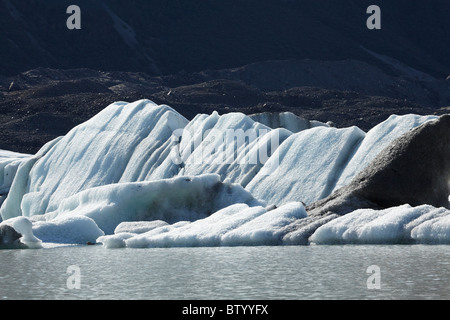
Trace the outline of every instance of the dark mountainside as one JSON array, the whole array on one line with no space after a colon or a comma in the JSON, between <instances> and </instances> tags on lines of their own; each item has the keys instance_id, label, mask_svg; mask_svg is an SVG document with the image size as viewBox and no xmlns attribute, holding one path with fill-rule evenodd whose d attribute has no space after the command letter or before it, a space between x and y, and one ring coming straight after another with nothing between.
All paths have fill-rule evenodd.
<instances>
[{"instance_id":1,"label":"dark mountainside","mask_svg":"<svg viewBox=\"0 0 450 320\"><path fill-rule=\"evenodd\" d=\"M367 50L396 59L413 68L440 78L446 78L450 73L449 17L450 5L447 0L388 0L376 1L382 12L382 30L366 29L366 9L374 1L362 0L331 1L291 0L216 0L202 1L180 0L137 0L133 1L113 0L80 0L76 1L60 0L0 0L0 40L2 44L0 74L12 75L39 67L62 68L85 68L148 73L152 75L171 74L181 71L196 72L208 69L221 69L246 65L257 61L294 59L337 60L352 59L375 63L377 59ZM81 30L70 30L66 29L67 6L77 4L81 9Z\"/></svg>"},{"instance_id":2,"label":"dark mountainside","mask_svg":"<svg viewBox=\"0 0 450 320\"><path fill-rule=\"evenodd\" d=\"M450 48L450 2L446 0L422 1L376 1L382 11L382 30L366 29L366 10L372 1L274 1L200 1L180 0L92 1L82 0L75 2L81 9L81 30L67 30L66 25L66 8L73 3L65 0L0 0L0 131L2 135L0 149L34 153L47 141L64 134L74 126L88 119L115 100L132 101L143 98L170 105L189 119L198 113L217 111L221 113L237 111L247 113L290 111L305 118L333 122L339 127L355 125L367 130L393 113L443 114L449 112L450 100Z\"/></svg>"}]
</instances>

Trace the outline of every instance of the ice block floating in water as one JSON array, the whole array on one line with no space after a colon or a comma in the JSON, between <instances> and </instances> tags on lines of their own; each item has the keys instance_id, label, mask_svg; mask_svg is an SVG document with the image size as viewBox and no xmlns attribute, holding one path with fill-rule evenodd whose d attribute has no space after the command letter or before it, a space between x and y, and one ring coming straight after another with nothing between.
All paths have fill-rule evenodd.
<instances>
[{"instance_id":1,"label":"ice block floating in water","mask_svg":"<svg viewBox=\"0 0 450 320\"><path fill-rule=\"evenodd\" d=\"M296 134L284 128L271 128L267 126L278 121L266 121L262 124L241 113L198 115L190 122L169 106L155 104L147 99L130 103L118 102L111 105L89 120L74 128L64 136L50 142L35 155L14 155L7 152L0 153L1 216L5 224L20 216L30 222L32 234L43 242L72 243L100 242L111 247L207 246L230 245L268 245L317 243L450 242L447 230L448 210L429 206L403 206L355 211L341 217L337 215L311 215L305 208L345 187L397 138L424 124L438 120L438 116L394 115L366 133L356 127L332 128L322 124L310 127L294 123L296 117L289 117L288 128L296 128ZM219 162L217 152L228 148L226 132L230 131L255 132L252 141L236 148L225 161ZM267 162L244 162L249 155L261 155L263 150L275 138L279 140L269 149ZM140 221L164 223L148 231L137 222L135 230L130 222ZM31 237L27 230L22 236L23 244ZM128 223L126 232L121 231L121 223ZM345 231L340 227L347 224Z\"/></svg>"}]
</instances>

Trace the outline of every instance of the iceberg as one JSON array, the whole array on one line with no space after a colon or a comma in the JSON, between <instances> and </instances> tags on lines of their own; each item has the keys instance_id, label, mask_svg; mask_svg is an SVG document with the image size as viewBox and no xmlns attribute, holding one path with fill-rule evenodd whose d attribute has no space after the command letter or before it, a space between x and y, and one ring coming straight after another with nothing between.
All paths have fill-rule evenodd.
<instances>
[{"instance_id":1,"label":"iceberg","mask_svg":"<svg viewBox=\"0 0 450 320\"><path fill-rule=\"evenodd\" d=\"M238 113L231 113L220 116L215 112L210 115L200 115L193 119L184 129L181 136L181 142L179 148L179 161L184 165L178 174L187 175L195 175L207 173L215 173L220 175L222 180L238 183L245 187L260 170L269 158L275 153L279 145L293 133L285 129L272 129L260 123L254 121L246 115Z\"/></svg>"},{"instance_id":2,"label":"iceberg","mask_svg":"<svg viewBox=\"0 0 450 320\"><path fill-rule=\"evenodd\" d=\"M365 169L384 148L388 147L391 142L402 135L426 122L434 120L438 118L438 116L423 116L411 114L401 116L395 115L391 115L388 119L377 125L368 132L353 156L345 167L334 189L334 191L348 184L356 174Z\"/></svg>"},{"instance_id":3,"label":"iceberg","mask_svg":"<svg viewBox=\"0 0 450 320\"><path fill-rule=\"evenodd\" d=\"M0 213L4 234L0 239L12 243L20 237L20 244L38 248L40 243L62 243L66 244L101 243L106 247L230 246L241 245L289 245L313 243L447 242L447 210L428 207L394 207L381 210L360 208L341 217L337 214L311 215L305 207L329 196L346 186L397 138L437 117L412 115L392 116L366 133L356 127L334 128L321 123L306 122L292 114L246 116L241 113L217 114L200 114L189 121L169 106L156 104L149 100L140 100L132 103L120 102L113 103L89 120L77 126L65 135L47 143L34 156L0 151Z\"/></svg>"},{"instance_id":4,"label":"iceberg","mask_svg":"<svg viewBox=\"0 0 450 320\"><path fill-rule=\"evenodd\" d=\"M14 179L19 166L25 161L32 156L32 155L13 152L5 150L0 150L0 206L5 199L7 194L8 194Z\"/></svg>"},{"instance_id":5,"label":"iceberg","mask_svg":"<svg viewBox=\"0 0 450 320\"><path fill-rule=\"evenodd\" d=\"M306 210L302 204L298 202L290 202L280 207L267 212L226 233L221 239L221 244L228 246L251 245L278 245L283 244L282 239L285 234L289 231L289 226L294 222L307 216Z\"/></svg>"},{"instance_id":6,"label":"iceberg","mask_svg":"<svg viewBox=\"0 0 450 320\"><path fill-rule=\"evenodd\" d=\"M32 222L26 217L21 216L9 219L0 223L0 228L5 225L13 228L17 233L21 235L18 243L15 243L21 248L30 248L34 249L38 248L42 248L42 244L41 240L36 237L33 233L32 228Z\"/></svg>"},{"instance_id":7,"label":"iceberg","mask_svg":"<svg viewBox=\"0 0 450 320\"><path fill-rule=\"evenodd\" d=\"M259 172L245 188L257 197L275 205L280 205L292 201L300 201L309 204L330 194L334 188L337 181L349 158L366 134L357 127L340 129L325 127L316 127L292 135L283 142L277 150L278 158L273 157L268 160L265 166L276 168L273 172ZM280 164L272 164L275 159Z\"/></svg>"},{"instance_id":8,"label":"iceberg","mask_svg":"<svg viewBox=\"0 0 450 320\"><path fill-rule=\"evenodd\" d=\"M429 205L425 205L414 207L406 204L401 206L388 208L383 210L363 209L356 210L343 216L336 218L329 222L319 227L312 235L309 240L313 243L318 244L393 244L416 243L450 243L450 233L448 233L450 226L450 210L443 208L436 208Z\"/></svg>"},{"instance_id":9,"label":"iceberg","mask_svg":"<svg viewBox=\"0 0 450 320\"><path fill-rule=\"evenodd\" d=\"M260 206L254 207L250 207L244 204L236 204L218 211L206 218L199 220L178 228L174 228L168 232L146 237L147 247L154 247L205 246L219 246L223 234L241 224L263 213L265 209ZM125 242L132 245L132 241L129 239ZM140 236L141 239L147 235L144 234Z\"/></svg>"},{"instance_id":10,"label":"iceberg","mask_svg":"<svg viewBox=\"0 0 450 320\"><path fill-rule=\"evenodd\" d=\"M104 232L97 225L94 220L86 216L80 215L69 215L62 217L58 217L49 221L33 221L32 232L37 238L46 243L71 244L82 244L95 243L97 238L104 235Z\"/></svg>"},{"instance_id":11,"label":"iceberg","mask_svg":"<svg viewBox=\"0 0 450 320\"><path fill-rule=\"evenodd\" d=\"M354 177L349 184L335 191L331 195L308 206L308 213L312 216L320 216L330 212L342 215L360 208L369 208L376 209L393 207L405 204L416 206L424 204L428 204L437 207L449 207L448 195L450 191L450 161L450 115L443 115L436 120L430 121L400 136L380 152L369 165Z\"/></svg>"},{"instance_id":12,"label":"iceberg","mask_svg":"<svg viewBox=\"0 0 450 320\"><path fill-rule=\"evenodd\" d=\"M170 139L173 131L187 124L187 120L168 106L158 106L148 101L144 100L133 103L114 103L89 120L73 129L56 143L31 169L28 178L28 187L21 202L22 215L27 216L42 214L56 210L61 201L79 192L95 187L122 182L139 180L142 168L148 166L159 166L158 161L154 161L155 153L163 153L168 147L167 143ZM143 147L147 152L136 155Z\"/></svg>"},{"instance_id":13,"label":"iceberg","mask_svg":"<svg viewBox=\"0 0 450 320\"><path fill-rule=\"evenodd\" d=\"M370 130L366 133L355 127L339 129L320 126L291 135L280 147L277 151L279 158L278 172L272 175L262 174L256 176L246 187L254 195L271 203L280 204L290 201L302 201L307 205L331 195L333 192L346 185L360 172L364 170L379 153L398 137L419 126L426 122L437 119L437 116L422 116L410 114L402 116L393 115ZM273 165L269 159L267 166Z\"/></svg>"},{"instance_id":14,"label":"iceberg","mask_svg":"<svg viewBox=\"0 0 450 320\"><path fill-rule=\"evenodd\" d=\"M56 210L45 214L45 219L50 222L59 217L81 215L91 218L105 234L112 234L121 222L128 221L146 221L161 220L170 223L181 221L193 221L204 218L221 209L235 203L247 203L251 205L259 205L264 203L256 199L238 184L222 183L216 174L189 177L183 176L168 179L163 179L155 181L110 184L85 190L63 200Z\"/></svg>"},{"instance_id":15,"label":"iceberg","mask_svg":"<svg viewBox=\"0 0 450 320\"><path fill-rule=\"evenodd\" d=\"M290 223L307 216L304 206L300 203L289 203L276 209L268 210L261 206L252 206L242 203L238 203L226 207L205 218L191 222L183 221L170 225L164 225L143 233L123 232L115 232L115 234L100 237L96 240L107 248L130 247L134 248L163 247L185 247L208 246L233 246L280 245L282 237L288 232Z\"/></svg>"},{"instance_id":16,"label":"iceberg","mask_svg":"<svg viewBox=\"0 0 450 320\"><path fill-rule=\"evenodd\" d=\"M411 238L415 240L417 243L432 244L450 244L450 216L449 211L443 208L439 208L432 211L425 217L423 222L412 228L411 233Z\"/></svg>"},{"instance_id":17,"label":"iceberg","mask_svg":"<svg viewBox=\"0 0 450 320\"><path fill-rule=\"evenodd\" d=\"M21 203L24 195L27 191L30 171L38 160L61 139L57 138L45 144L34 156L24 158L20 163L15 173L13 180L6 198L0 206L0 217L4 220L22 215Z\"/></svg>"},{"instance_id":18,"label":"iceberg","mask_svg":"<svg viewBox=\"0 0 450 320\"><path fill-rule=\"evenodd\" d=\"M0 160L10 159L13 160L27 158L33 156L30 154L28 154L16 152L0 149Z\"/></svg>"}]
</instances>

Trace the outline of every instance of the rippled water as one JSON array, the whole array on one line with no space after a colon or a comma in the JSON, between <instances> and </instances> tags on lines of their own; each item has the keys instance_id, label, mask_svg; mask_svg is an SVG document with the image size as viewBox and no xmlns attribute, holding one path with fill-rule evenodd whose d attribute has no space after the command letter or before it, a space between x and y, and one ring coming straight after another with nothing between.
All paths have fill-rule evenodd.
<instances>
[{"instance_id":1,"label":"rippled water","mask_svg":"<svg viewBox=\"0 0 450 320\"><path fill-rule=\"evenodd\" d=\"M290 299L450 299L450 246L401 245L371 246L316 246L180 248L138 249L105 249L99 246L58 247L34 250L0 250L0 298L5 299L265 299L273 300ZM379 276L380 289L368 289L367 282L373 283L374 276ZM378 266L380 273L367 273L368 266ZM79 284L79 290L74 284Z\"/></svg>"}]
</instances>

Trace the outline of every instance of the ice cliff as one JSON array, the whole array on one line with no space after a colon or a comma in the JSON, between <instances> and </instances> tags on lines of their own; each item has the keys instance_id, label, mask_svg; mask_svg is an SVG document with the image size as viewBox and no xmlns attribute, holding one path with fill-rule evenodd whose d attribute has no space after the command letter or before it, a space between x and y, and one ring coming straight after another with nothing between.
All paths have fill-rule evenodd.
<instances>
[{"instance_id":1,"label":"ice cliff","mask_svg":"<svg viewBox=\"0 0 450 320\"><path fill-rule=\"evenodd\" d=\"M248 116L241 113L198 115L190 122L169 106L155 104L147 99L130 103L118 102L109 106L88 121L74 128L64 136L49 142L36 155L24 155L0 151L0 213L7 235L11 226L21 235L20 245L35 247L40 243L102 243L108 247L211 246L224 245L267 245L316 243L401 242L450 242L450 211L444 208L436 208L426 204L414 207L406 205L389 208L363 208L343 216L329 214L311 218L305 207L329 196L348 184L397 138L424 124L438 120L437 116L394 115L366 133L356 127L336 128L316 123L312 124L292 115L285 115L272 119L268 115Z\"/></svg>"}]
</instances>

